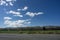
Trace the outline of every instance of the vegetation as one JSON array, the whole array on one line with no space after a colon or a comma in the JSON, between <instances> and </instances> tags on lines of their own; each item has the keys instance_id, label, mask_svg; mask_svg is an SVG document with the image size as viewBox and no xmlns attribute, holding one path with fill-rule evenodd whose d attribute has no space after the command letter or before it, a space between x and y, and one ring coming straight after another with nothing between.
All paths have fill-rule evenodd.
<instances>
[{"instance_id":1,"label":"vegetation","mask_svg":"<svg viewBox=\"0 0 60 40\"><path fill-rule=\"evenodd\" d=\"M14 28L0 28L0 33L7 33L20 34L60 34L60 26L47 26L39 27L41 26L38 26L34 27L26 27Z\"/></svg>"}]
</instances>

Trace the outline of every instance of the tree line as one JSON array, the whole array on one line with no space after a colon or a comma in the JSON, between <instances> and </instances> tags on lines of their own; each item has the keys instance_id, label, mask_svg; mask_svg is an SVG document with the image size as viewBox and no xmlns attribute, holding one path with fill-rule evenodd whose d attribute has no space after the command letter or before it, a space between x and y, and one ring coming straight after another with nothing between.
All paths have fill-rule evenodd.
<instances>
[{"instance_id":1,"label":"tree line","mask_svg":"<svg viewBox=\"0 0 60 40\"><path fill-rule=\"evenodd\" d=\"M28 31L39 30L60 30L60 26L42 26L44 27L38 26L34 26L32 27L23 27L11 28L0 28L0 31L5 31L9 30L14 31Z\"/></svg>"}]
</instances>

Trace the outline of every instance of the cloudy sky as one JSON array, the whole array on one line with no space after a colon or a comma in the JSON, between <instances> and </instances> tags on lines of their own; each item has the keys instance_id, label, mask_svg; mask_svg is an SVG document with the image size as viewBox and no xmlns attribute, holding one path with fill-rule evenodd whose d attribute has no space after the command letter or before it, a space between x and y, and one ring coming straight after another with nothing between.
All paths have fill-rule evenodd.
<instances>
[{"instance_id":1,"label":"cloudy sky","mask_svg":"<svg viewBox=\"0 0 60 40\"><path fill-rule=\"evenodd\" d=\"M56 25L60 26L60 0L0 0L0 27L19 27L32 26L39 26L52 25L56 26Z\"/></svg>"}]
</instances>

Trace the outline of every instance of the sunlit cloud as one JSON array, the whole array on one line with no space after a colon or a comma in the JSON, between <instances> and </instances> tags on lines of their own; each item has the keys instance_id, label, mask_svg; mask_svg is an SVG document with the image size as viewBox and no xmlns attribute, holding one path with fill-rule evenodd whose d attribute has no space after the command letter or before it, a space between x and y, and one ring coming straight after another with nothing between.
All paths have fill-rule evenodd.
<instances>
[{"instance_id":1,"label":"sunlit cloud","mask_svg":"<svg viewBox=\"0 0 60 40\"><path fill-rule=\"evenodd\" d=\"M10 17L4 17L4 20L9 20L13 18Z\"/></svg>"},{"instance_id":2,"label":"sunlit cloud","mask_svg":"<svg viewBox=\"0 0 60 40\"><path fill-rule=\"evenodd\" d=\"M0 0L0 5L1 5L10 6L8 5L13 6L13 3L17 0Z\"/></svg>"},{"instance_id":3,"label":"sunlit cloud","mask_svg":"<svg viewBox=\"0 0 60 40\"><path fill-rule=\"evenodd\" d=\"M13 16L23 17L23 14L22 16L20 12L10 10L10 11L7 12L7 14L13 14Z\"/></svg>"},{"instance_id":4,"label":"sunlit cloud","mask_svg":"<svg viewBox=\"0 0 60 40\"><path fill-rule=\"evenodd\" d=\"M28 12L25 14L31 17L37 16L45 13L41 12L35 13L31 12Z\"/></svg>"},{"instance_id":5,"label":"sunlit cloud","mask_svg":"<svg viewBox=\"0 0 60 40\"><path fill-rule=\"evenodd\" d=\"M24 11L28 9L28 7L26 5L22 10Z\"/></svg>"},{"instance_id":6,"label":"sunlit cloud","mask_svg":"<svg viewBox=\"0 0 60 40\"><path fill-rule=\"evenodd\" d=\"M21 9L17 9L17 11L21 11Z\"/></svg>"},{"instance_id":7,"label":"sunlit cloud","mask_svg":"<svg viewBox=\"0 0 60 40\"><path fill-rule=\"evenodd\" d=\"M19 20L13 21L9 20L5 20L4 25L5 23L6 27L24 27L30 24L31 22L28 20Z\"/></svg>"}]
</instances>

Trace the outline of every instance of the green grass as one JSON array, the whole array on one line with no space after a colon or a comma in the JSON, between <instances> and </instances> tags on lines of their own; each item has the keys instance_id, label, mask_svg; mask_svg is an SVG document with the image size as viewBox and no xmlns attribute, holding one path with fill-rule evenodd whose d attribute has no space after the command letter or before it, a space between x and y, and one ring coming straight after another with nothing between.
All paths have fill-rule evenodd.
<instances>
[{"instance_id":1,"label":"green grass","mask_svg":"<svg viewBox=\"0 0 60 40\"><path fill-rule=\"evenodd\" d=\"M39 30L27 31L29 30L25 31L12 31L8 30L10 31L0 31L0 33L8 33L19 34L60 34L60 30Z\"/></svg>"}]
</instances>

